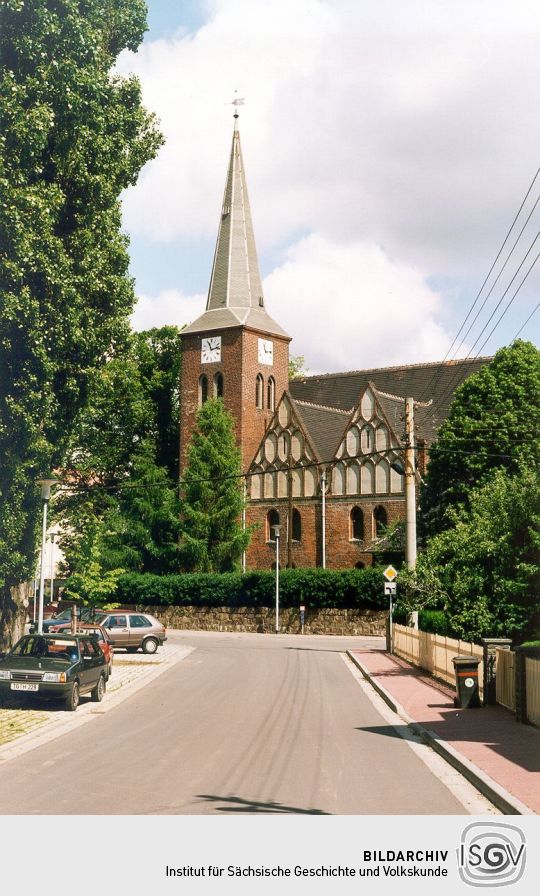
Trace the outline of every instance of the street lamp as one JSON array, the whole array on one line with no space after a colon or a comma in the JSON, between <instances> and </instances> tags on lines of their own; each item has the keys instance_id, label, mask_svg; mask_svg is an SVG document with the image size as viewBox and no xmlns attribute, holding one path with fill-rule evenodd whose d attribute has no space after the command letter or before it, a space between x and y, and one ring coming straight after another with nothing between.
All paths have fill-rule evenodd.
<instances>
[{"instance_id":1,"label":"street lamp","mask_svg":"<svg viewBox=\"0 0 540 896\"><path fill-rule=\"evenodd\" d=\"M279 549L280 529L280 525L273 525L272 530L274 535L276 548L276 568L275 591L275 630L277 634L279 631L279 572L280 566Z\"/></svg>"},{"instance_id":2,"label":"street lamp","mask_svg":"<svg viewBox=\"0 0 540 896\"><path fill-rule=\"evenodd\" d=\"M51 533L50 537L51 547L51 554L50 561L51 559L50 574L50 598L51 604L54 600L54 567L55 569L54 560L54 553L55 537L56 537L55 533Z\"/></svg>"},{"instance_id":3,"label":"street lamp","mask_svg":"<svg viewBox=\"0 0 540 896\"><path fill-rule=\"evenodd\" d=\"M44 592L45 570L45 548L47 524L47 517L48 505L51 493L51 488L58 480L54 478L45 478L37 481L37 484L41 486L41 495L43 506L42 535L41 550L40 585L39 596L38 619L38 633L42 633L43 629L43 614Z\"/></svg>"}]
</instances>

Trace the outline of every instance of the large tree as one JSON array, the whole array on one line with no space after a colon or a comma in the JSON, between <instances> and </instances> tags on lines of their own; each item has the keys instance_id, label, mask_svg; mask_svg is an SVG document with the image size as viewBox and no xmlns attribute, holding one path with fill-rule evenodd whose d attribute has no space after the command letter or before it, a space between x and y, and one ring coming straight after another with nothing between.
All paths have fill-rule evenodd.
<instances>
[{"instance_id":1,"label":"large tree","mask_svg":"<svg viewBox=\"0 0 540 896\"><path fill-rule=\"evenodd\" d=\"M447 509L461 505L467 507L471 490L490 480L499 468L512 476L525 466L538 470L538 434L540 430L540 352L533 344L519 340L498 351L492 361L464 382L457 391L447 419L440 429L436 443L431 448L426 481L421 494L421 518L423 534L427 537L454 525Z\"/></svg>"},{"instance_id":2,"label":"large tree","mask_svg":"<svg viewBox=\"0 0 540 896\"><path fill-rule=\"evenodd\" d=\"M235 442L233 418L224 408L222 399L212 399L204 403L197 413L196 424L188 450L186 467L181 485L181 553L183 566L187 571L208 572L226 572L235 569L249 541L249 531L242 528L241 519L243 500L240 452Z\"/></svg>"},{"instance_id":3,"label":"large tree","mask_svg":"<svg viewBox=\"0 0 540 896\"><path fill-rule=\"evenodd\" d=\"M420 605L435 604L444 609L453 632L463 639L476 641L483 636L522 637L528 633L534 633L540 623L540 578L538 560L540 549L540 481L534 469L524 469L512 476L500 469L482 486L472 490L467 505L449 509L448 515L451 526L429 540L426 550L419 556L416 572L407 583L414 599L420 597ZM422 599L428 592L430 600Z\"/></svg>"},{"instance_id":4,"label":"large tree","mask_svg":"<svg viewBox=\"0 0 540 896\"><path fill-rule=\"evenodd\" d=\"M177 374L180 354L178 330L172 326L132 335L124 354L108 361L95 377L88 404L77 416L68 444L65 475L70 487L54 504L63 532L61 543L66 559L65 573L79 575L89 562L99 561L104 570L119 568L134 571L160 573L178 571L178 546L177 447L173 440L173 432L178 440Z\"/></svg>"},{"instance_id":5,"label":"large tree","mask_svg":"<svg viewBox=\"0 0 540 896\"><path fill-rule=\"evenodd\" d=\"M132 281L128 273L127 241L121 230L119 195L135 181L143 164L155 155L161 140L153 119L142 107L138 80L111 74L117 56L124 48L137 49L146 27L146 8L143 0L3 0L0 13L0 292L0 534L1 623L0 636L5 644L19 630L24 593L22 583L28 578L35 558L35 531L39 513L39 493L34 479L60 464L74 417L86 402L93 374L124 342L134 298Z\"/></svg>"}]
</instances>

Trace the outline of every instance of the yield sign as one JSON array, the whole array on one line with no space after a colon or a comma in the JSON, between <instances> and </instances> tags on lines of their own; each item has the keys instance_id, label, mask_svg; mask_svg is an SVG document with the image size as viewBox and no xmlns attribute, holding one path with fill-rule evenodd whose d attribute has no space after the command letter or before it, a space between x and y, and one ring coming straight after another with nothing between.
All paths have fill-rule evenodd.
<instances>
[{"instance_id":1,"label":"yield sign","mask_svg":"<svg viewBox=\"0 0 540 896\"><path fill-rule=\"evenodd\" d=\"M395 568L391 565L390 565L384 570L383 574L387 581L391 582L395 580L397 576L397 572Z\"/></svg>"}]
</instances>

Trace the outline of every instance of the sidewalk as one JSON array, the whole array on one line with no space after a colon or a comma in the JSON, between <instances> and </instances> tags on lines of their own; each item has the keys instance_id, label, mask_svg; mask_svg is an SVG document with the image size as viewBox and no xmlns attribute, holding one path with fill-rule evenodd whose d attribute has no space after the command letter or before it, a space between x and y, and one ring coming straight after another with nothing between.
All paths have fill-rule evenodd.
<instances>
[{"instance_id":1,"label":"sidewalk","mask_svg":"<svg viewBox=\"0 0 540 896\"><path fill-rule=\"evenodd\" d=\"M66 712L63 706L52 701L45 703L34 702L30 708L23 700L12 700L0 709L0 762L6 761L85 723L99 715L104 714L188 655L192 648L177 644L166 643L155 654L147 655L140 653L132 654L116 651L114 657L113 672L108 682L105 699L97 704L84 695L76 712Z\"/></svg>"},{"instance_id":2,"label":"sidewalk","mask_svg":"<svg viewBox=\"0 0 540 896\"><path fill-rule=\"evenodd\" d=\"M449 686L434 681L428 674L389 654L384 649L354 650L346 652L388 705L418 734L448 761L505 814L540 814L540 730L534 727L517 723L512 713L501 706L492 706L464 710L455 708L453 700L454 692Z\"/></svg>"}]
</instances>

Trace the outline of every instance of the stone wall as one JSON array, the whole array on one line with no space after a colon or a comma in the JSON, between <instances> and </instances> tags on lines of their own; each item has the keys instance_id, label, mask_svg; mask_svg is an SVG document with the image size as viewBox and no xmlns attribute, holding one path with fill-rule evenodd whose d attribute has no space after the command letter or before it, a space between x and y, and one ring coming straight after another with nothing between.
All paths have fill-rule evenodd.
<instances>
[{"instance_id":1,"label":"stone wall","mask_svg":"<svg viewBox=\"0 0 540 896\"><path fill-rule=\"evenodd\" d=\"M269 633L275 631L275 608L228 608L173 606L139 606L138 610L152 614L169 628L185 630L198 630L224 632L250 632ZM344 609L306 610L304 634L384 636L387 612L378 610ZM283 608L280 612L280 629L281 633L296 634L301 632L299 608Z\"/></svg>"}]
</instances>

